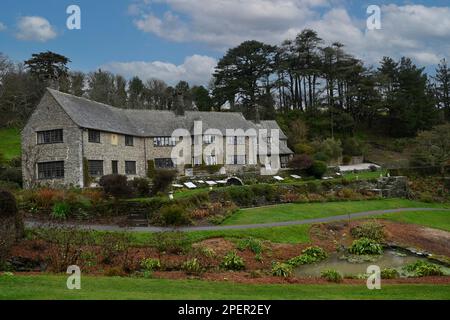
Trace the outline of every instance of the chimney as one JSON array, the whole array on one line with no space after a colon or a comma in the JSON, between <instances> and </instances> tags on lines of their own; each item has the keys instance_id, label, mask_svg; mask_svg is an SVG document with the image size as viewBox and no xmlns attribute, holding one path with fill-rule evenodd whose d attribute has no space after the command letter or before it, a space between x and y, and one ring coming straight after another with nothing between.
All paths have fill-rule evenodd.
<instances>
[{"instance_id":1,"label":"chimney","mask_svg":"<svg viewBox=\"0 0 450 320\"><path fill-rule=\"evenodd\" d=\"M174 109L176 115L179 116L184 116L185 108L184 102L184 98L182 94L181 93L177 93L175 100L175 104Z\"/></svg>"}]
</instances>

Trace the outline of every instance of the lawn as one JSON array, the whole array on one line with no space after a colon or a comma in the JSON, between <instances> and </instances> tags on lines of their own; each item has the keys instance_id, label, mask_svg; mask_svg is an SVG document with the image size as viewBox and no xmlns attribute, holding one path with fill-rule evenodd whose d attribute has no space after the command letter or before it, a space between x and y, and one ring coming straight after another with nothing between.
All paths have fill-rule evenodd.
<instances>
[{"instance_id":1,"label":"lawn","mask_svg":"<svg viewBox=\"0 0 450 320\"><path fill-rule=\"evenodd\" d=\"M176 280L103 277L81 277L81 290L67 290L66 285L67 276L38 275L40 276L0 276L0 299L104 299L195 299L216 299L220 300L233 299L278 299L282 300L291 299L368 299L450 299L450 285L384 285L381 290L368 290L363 280L361 285L271 285L239 284L227 282L209 282L197 280Z\"/></svg>"},{"instance_id":2,"label":"lawn","mask_svg":"<svg viewBox=\"0 0 450 320\"><path fill-rule=\"evenodd\" d=\"M188 240L194 243L207 239L220 237L227 238L245 238L252 237L277 243L307 243L310 241L309 234L310 225L298 225L294 226L289 226L266 228L245 229L239 230L202 231L194 231L185 233ZM152 238L154 234L147 232L130 232L129 235L131 244L137 246L147 245ZM104 236L108 232L100 231L92 231L96 239L99 239Z\"/></svg>"},{"instance_id":3,"label":"lawn","mask_svg":"<svg viewBox=\"0 0 450 320\"><path fill-rule=\"evenodd\" d=\"M0 130L0 151L5 157L8 160L18 156L20 156L21 150L21 143L20 130L15 128L4 128Z\"/></svg>"},{"instance_id":4,"label":"lawn","mask_svg":"<svg viewBox=\"0 0 450 320\"><path fill-rule=\"evenodd\" d=\"M310 219L361 212L379 210L401 208L441 208L450 207L435 203L427 203L402 199L383 199L381 200L353 201L329 202L324 203L284 204L255 208L242 209L234 214L223 223L225 225L235 225L277 222Z\"/></svg>"},{"instance_id":5,"label":"lawn","mask_svg":"<svg viewBox=\"0 0 450 320\"><path fill-rule=\"evenodd\" d=\"M377 217L382 218L400 222L415 224L432 228L439 229L450 232L450 211L439 211L427 212L416 211L412 212L403 212L399 214L388 214Z\"/></svg>"}]
</instances>

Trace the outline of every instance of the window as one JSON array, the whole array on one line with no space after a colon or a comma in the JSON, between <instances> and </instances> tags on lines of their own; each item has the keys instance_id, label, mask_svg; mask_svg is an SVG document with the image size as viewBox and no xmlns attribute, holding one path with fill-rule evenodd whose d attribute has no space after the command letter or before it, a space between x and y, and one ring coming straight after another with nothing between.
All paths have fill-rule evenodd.
<instances>
[{"instance_id":1,"label":"window","mask_svg":"<svg viewBox=\"0 0 450 320\"><path fill-rule=\"evenodd\" d=\"M214 143L215 139L215 136L211 135L204 135L203 138L203 143L206 144L210 144Z\"/></svg>"},{"instance_id":2,"label":"window","mask_svg":"<svg viewBox=\"0 0 450 320\"><path fill-rule=\"evenodd\" d=\"M195 166L200 166L201 164L201 157L192 157L192 165Z\"/></svg>"},{"instance_id":3,"label":"window","mask_svg":"<svg viewBox=\"0 0 450 320\"><path fill-rule=\"evenodd\" d=\"M136 162L134 161L125 161L125 173L128 175L136 175Z\"/></svg>"},{"instance_id":4,"label":"window","mask_svg":"<svg viewBox=\"0 0 450 320\"><path fill-rule=\"evenodd\" d=\"M57 161L55 162L50 162L38 163L38 179L60 179L64 178L64 161Z\"/></svg>"},{"instance_id":5,"label":"window","mask_svg":"<svg viewBox=\"0 0 450 320\"><path fill-rule=\"evenodd\" d=\"M245 137L243 136L229 136L228 135L227 140L228 145L244 145L245 143Z\"/></svg>"},{"instance_id":6,"label":"window","mask_svg":"<svg viewBox=\"0 0 450 320\"><path fill-rule=\"evenodd\" d=\"M154 160L155 164L155 168L162 168L160 169L169 168L175 168L175 165L171 158L160 158Z\"/></svg>"},{"instance_id":7,"label":"window","mask_svg":"<svg viewBox=\"0 0 450 320\"><path fill-rule=\"evenodd\" d=\"M155 137L154 140L154 146L157 147L175 146L177 143L177 138L175 137Z\"/></svg>"},{"instance_id":8,"label":"window","mask_svg":"<svg viewBox=\"0 0 450 320\"><path fill-rule=\"evenodd\" d=\"M215 155L207 155L205 161L207 166L210 166L217 165L217 159Z\"/></svg>"},{"instance_id":9,"label":"window","mask_svg":"<svg viewBox=\"0 0 450 320\"><path fill-rule=\"evenodd\" d=\"M112 163L112 174L118 174L118 162L117 160L113 160Z\"/></svg>"},{"instance_id":10,"label":"window","mask_svg":"<svg viewBox=\"0 0 450 320\"><path fill-rule=\"evenodd\" d=\"M128 146L134 146L134 138L135 137L126 135L125 138L125 145Z\"/></svg>"},{"instance_id":11,"label":"window","mask_svg":"<svg viewBox=\"0 0 450 320\"><path fill-rule=\"evenodd\" d=\"M272 137L267 137L267 144L271 144L272 142Z\"/></svg>"},{"instance_id":12,"label":"window","mask_svg":"<svg viewBox=\"0 0 450 320\"><path fill-rule=\"evenodd\" d=\"M88 162L89 174L90 176L95 177L99 177L103 176L103 161L101 160L89 160Z\"/></svg>"},{"instance_id":13,"label":"window","mask_svg":"<svg viewBox=\"0 0 450 320\"><path fill-rule=\"evenodd\" d=\"M227 164L236 165L244 165L246 162L246 156L244 155L235 155L231 156L227 156Z\"/></svg>"},{"instance_id":14,"label":"window","mask_svg":"<svg viewBox=\"0 0 450 320\"><path fill-rule=\"evenodd\" d=\"M96 130L88 130L88 141L94 143L100 143L100 131Z\"/></svg>"},{"instance_id":15,"label":"window","mask_svg":"<svg viewBox=\"0 0 450 320\"><path fill-rule=\"evenodd\" d=\"M287 168L288 166L289 160L289 156L281 156L280 159L281 168Z\"/></svg>"},{"instance_id":16,"label":"window","mask_svg":"<svg viewBox=\"0 0 450 320\"><path fill-rule=\"evenodd\" d=\"M43 131L37 132L37 143L39 144L43 144L62 143L63 141L63 130L61 129L56 129L58 130L53 130Z\"/></svg>"}]
</instances>

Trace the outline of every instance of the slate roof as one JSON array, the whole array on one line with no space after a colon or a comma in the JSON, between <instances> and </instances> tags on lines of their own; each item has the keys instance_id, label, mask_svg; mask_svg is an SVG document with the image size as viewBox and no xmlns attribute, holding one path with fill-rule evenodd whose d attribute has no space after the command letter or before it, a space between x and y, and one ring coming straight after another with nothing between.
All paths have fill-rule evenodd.
<instances>
[{"instance_id":1,"label":"slate roof","mask_svg":"<svg viewBox=\"0 0 450 320\"><path fill-rule=\"evenodd\" d=\"M224 136L227 129L243 129L243 130L264 128L265 129L280 129L278 125L275 121L261 121L258 125L245 119L242 113L234 112L212 112L186 111L184 116L177 116L172 111L123 109L114 107L101 103L64 93L48 88L48 91L76 124L83 128L92 129L110 132L143 137L166 136L171 136L173 131L178 128L183 128L193 133L194 121L201 120L203 123L203 132L210 128L215 128L220 130ZM280 130L280 139L286 139L285 134ZM293 153L288 148L285 153Z\"/></svg>"},{"instance_id":2,"label":"slate roof","mask_svg":"<svg viewBox=\"0 0 450 320\"><path fill-rule=\"evenodd\" d=\"M270 135L272 129L276 129L279 130L279 135L280 139L287 139L287 137L281 129L278 124L275 120L261 120L260 123L256 124L256 127L259 129L265 129L267 130L267 134Z\"/></svg>"}]
</instances>

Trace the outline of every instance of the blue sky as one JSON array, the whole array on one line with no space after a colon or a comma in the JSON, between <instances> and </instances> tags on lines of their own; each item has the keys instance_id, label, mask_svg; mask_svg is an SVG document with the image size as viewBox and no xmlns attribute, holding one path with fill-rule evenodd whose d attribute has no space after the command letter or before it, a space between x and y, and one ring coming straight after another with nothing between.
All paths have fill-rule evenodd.
<instances>
[{"instance_id":1,"label":"blue sky","mask_svg":"<svg viewBox=\"0 0 450 320\"><path fill-rule=\"evenodd\" d=\"M23 61L33 53L49 50L64 54L72 60L70 67L75 70L90 71L100 67L130 77L136 74L144 78L160 78L170 83L174 83L182 79L194 83L207 84L215 64L227 49L245 40L254 39L276 44L307 27L315 29L326 42L342 41L352 53L373 65L384 55L396 56L409 55L419 64L432 70L439 59L450 57L450 3L446 0L411 1L309 0L127 0L118 1L96 0L19 0L2 0L0 7L0 51L16 61ZM380 5L382 29L367 32L365 25L367 7L372 4ZM81 30L67 30L66 25L66 8L74 3L81 8Z\"/></svg>"}]
</instances>

